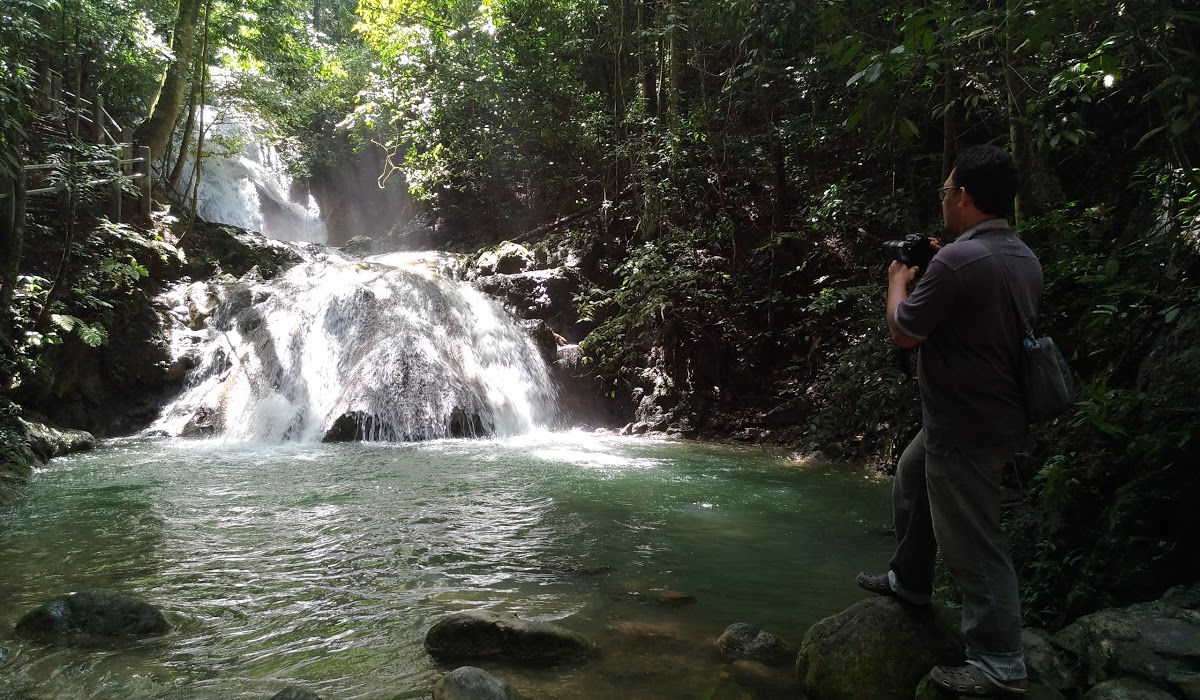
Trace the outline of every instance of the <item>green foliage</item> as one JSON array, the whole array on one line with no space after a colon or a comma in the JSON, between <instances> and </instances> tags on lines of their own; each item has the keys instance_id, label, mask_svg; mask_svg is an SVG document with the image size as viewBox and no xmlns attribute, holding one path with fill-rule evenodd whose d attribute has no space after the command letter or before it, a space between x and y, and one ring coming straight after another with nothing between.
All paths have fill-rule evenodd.
<instances>
[{"instance_id":1,"label":"green foliage","mask_svg":"<svg viewBox=\"0 0 1200 700\"><path fill-rule=\"evenodd\" d=\"M37 17L57 6L53 0L10 0L0 6L0 180L13 179L20 174L22 145L26 135L26 124L32 114L32 103L35 92L35 74L29 47L45 36L43 26Z\"/></svg>"}]
</instances>

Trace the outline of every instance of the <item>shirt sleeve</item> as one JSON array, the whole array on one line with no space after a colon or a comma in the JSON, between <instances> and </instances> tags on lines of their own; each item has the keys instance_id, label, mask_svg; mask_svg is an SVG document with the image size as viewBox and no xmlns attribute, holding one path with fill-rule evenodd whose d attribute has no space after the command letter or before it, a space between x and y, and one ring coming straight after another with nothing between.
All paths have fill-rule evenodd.
<instances>
[{"instance_id":1,"label":"shirt sleeve","mask_svg":"<svg viewBox=\"0 0 1200 700\"><path fill-rule=\"evenodd\" d=\"M949 314L953 307L959 291L957 275L951 267L935 259L930 264L929 268L908 298L897 306L894 320L898 328L906 335L915 340L924 341Z\"/></svg>"}]
</instances>

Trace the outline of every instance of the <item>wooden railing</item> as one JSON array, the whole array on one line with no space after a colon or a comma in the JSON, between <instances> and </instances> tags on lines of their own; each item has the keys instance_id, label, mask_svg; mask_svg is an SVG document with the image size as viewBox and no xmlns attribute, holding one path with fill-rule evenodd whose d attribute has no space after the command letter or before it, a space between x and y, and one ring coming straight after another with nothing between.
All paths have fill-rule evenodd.
<instances>
[{"instance_id":1,"label":"wooden railing","mask_svg":"<svg viewBox=\"0 0 1200 700\"><path fill-rule=\"evenodd\" d=\"M138 147L135 158L131 130L117 122L104 108L102 95L96 94L91 101L62 89L62 78L58 73L44 72L41 79L42 95L40 106L42 112L61 118L68 131L75 137L81 137L80 128L82 121L88 125L88 136L93 143L116 148L116 154L114 158L70 163L67 166L90 167L107 166L108 172L84 183L84 187L109 186L110 192L108 211L110 221L119 222L122 215L123 183L130 180L140 181L139 214L149 218L151 210L152 156L147 146ZM22 176L30 183L30 173L62 167L61 163L24 164ZM62 191L68 187L65 181L50 186L27 189L26 196L50 194ZM11 183L5 183L0 189L0 215L8 215L6 200L12 198Z\"/></svg>"}]
</instances>

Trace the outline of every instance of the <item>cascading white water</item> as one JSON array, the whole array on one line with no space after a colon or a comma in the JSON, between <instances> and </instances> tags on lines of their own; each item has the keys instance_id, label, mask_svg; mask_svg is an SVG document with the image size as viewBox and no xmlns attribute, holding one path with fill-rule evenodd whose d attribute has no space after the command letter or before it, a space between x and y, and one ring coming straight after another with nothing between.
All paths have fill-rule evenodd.
<instances>
[{"instance_id":1,"label":"cascading white water","mask_svg":"<svg viewBox=\"0 0 1200 700\"><path fill-rule=\"evenodd\" d=\"M187 390L165 408L151 429L175 435L220 436L233 441L402 440L517 433L554 422L558 415L555 389L547 367L532 341L498 303L470 286L436 273L436 258L392 255L361 262L338 259L305 262L270 282L251 278L225 283L195 283L175 289L166 296L179 325L173 338L177 356L192 358Z\"/></svg>"},{"instance_id":2,"label":"cascading white water","mask_svg":"<svg viewBox=\"0 0 1200 700\"><path fill-rule=\"evenodd\" d=\"M303 202L292 201L290 194L292 180L281 161L279 152L263 135L266 127L249 116L235 111L219 111L209 107L200 112L207 127L204 158L201 165L197 207L199 216L208 221L226 224L260 232L272 239L326 243L327 232L317 206L310 195L306 195ZM182 180L183 191L190 192L194 160L188 157ZM194 142L188 147L194 150Z\"/></svg>"}]
</instances>

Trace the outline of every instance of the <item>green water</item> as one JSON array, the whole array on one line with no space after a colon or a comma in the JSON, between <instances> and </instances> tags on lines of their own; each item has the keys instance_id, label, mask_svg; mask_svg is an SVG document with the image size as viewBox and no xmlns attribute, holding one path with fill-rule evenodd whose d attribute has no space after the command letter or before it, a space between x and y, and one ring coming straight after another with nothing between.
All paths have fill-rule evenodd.
<instances>
[{"instance_id":1,"label":"green water","mask_svg":"<svg viewBox=\"0 0 1200 700\"><path fill-rule=\"evenodd\" d=\"M575 433L551 433L492 441L457 440L418 444L236 446L190 442L114 443L88 454L54 461L38 474L19 502L0 513L0 698L266 699L288 684L302 685L330 700L428 698L431 685L451 667L437 665L422 651L424 633L447 612L484 607L557 623L592 637L605 653L590 663L534 671L498 664L477 664L515 684L527 698L703 698L729 684L712 642L732 622L751 622L798 645L808 625L864 597L852 582L855 571L884 565L892 546L879 530L889 521L888 487L855 467L798 464L752 450ZM55 596L90 587L108 587L142 597L162 608L175 627L168 635L109 650L45 647L10 638L13 625L24 612ZM662 587L695 596L691 606L658 606L645 593Z\"/></svg>"}]
</instances>

